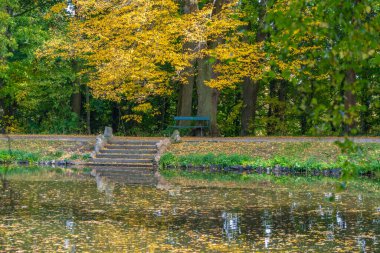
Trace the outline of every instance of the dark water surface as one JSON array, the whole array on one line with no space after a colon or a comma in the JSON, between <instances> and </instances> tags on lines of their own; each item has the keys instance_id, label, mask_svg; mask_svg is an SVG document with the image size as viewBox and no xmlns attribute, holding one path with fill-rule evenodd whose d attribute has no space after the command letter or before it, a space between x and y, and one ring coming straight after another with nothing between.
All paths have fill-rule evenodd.
<instances>
[{"instance_id":1,"label":"dark water surface","mask_svg":"<svg viewBox=\"0 0 380 253\"><path fill-rule=\"evenodd\" d=\"M375 195L345 192L341 193L321 192L302 192L286 189L259 188L255 189L185 188L157 185L152 173L147 173L146 177L153 177L146 185L133 184L133 180L143 184L143 181L136 176L126 176L119 172L112 176L98 173L84 173L70 170L56 171L45 170L32 174L1 175L0 194L0 252L206 252L380 252L380 196Z\"/></svg>"}]
</instances>

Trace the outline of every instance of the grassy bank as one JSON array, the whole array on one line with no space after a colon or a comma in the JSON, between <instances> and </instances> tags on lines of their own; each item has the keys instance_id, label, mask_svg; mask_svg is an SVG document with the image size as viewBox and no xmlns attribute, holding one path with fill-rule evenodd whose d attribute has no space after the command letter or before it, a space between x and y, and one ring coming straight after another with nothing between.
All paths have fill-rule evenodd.
<instances>
[{"instance_id":1,"label":"grassy bank","mask_svg":"<svg viewBox=\"0 0 380 253\"><path fill-rule=\"evenodd\" d=\"M358 144L358 151L348 155L341 153L340 148L334 143L317 142L273 143L248 143L240 142L218 143L209 142L189 143L185 143L173 144L168 151L162 157L160 163L162 168L169 166L176 167L192 165L193 166L209 166L213 165L222 166L249 166L254 168L261 167L265 168L278 166L304 170L311 169L330 169L352 167L358 171L380 173L380 144L372 143L368 143Z\"/></svg>"},{"instance_id":2,"label":"grassy bank","mask_svg":"<svg viewBox=\"0 0 380 253\"><path fill-rule=\"evenodd\" d=\"M250 188L264 187L269 188L275 187L288 188L293 190L306 191L340 191L344 189L351 191L365 192L370 193L380 193L380 180L350 179L344 186L339 179L328 178L324 177L294 177L282 176L280 177L268 175L250 174L218 173L190 172L177 170L161 170L160 173L169 183L186 187L205 187Z\"/></svg>"},{"instance_id":3,"label":"grassy bank","mask_svg":"<svg viewBox=\"0 0 380 253\"><path fill-rule=\"evenodd\" d=\"M16 140L11 140L10 146L11 148L11 152L9 152L9 147L7 141L0 140L0 163L9 163L17 161L22 161L35 162L40 161L63 160L69 160L73 161L80 160L84 160L88 159L89 155L93 148L94 143L90 142L63 141L45 140L35 140L25 139L23 140L20 139Z\"/></svg>"}]
</instances>

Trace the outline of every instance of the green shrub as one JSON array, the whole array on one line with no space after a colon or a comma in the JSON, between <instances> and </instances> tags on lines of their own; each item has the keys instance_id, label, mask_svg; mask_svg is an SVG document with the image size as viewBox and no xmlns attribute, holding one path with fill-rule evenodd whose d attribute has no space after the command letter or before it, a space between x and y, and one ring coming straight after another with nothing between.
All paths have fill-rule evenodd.
<instances>
[{"instance_id":1,"label":"green shrub","mask_svg":"<svg viewBox=\"0 0 380 253\"><path fill-rule=\"evenodd\" d=\"M11 152L10 152L7 150L0 150L0 162L2 163L6 163L14 161L27 161L31 162L38 161L39 157L39 156L37 153L33 153L22 151L15 150Z\"/></svg>"},{"instance_id":2,"label":"green shrub","mask_svg":"<svg viewBox=\"0 0 380 253\"><path fill-rule=\"evenodd\" d=\"M165 154L161 157L160 164L160 168L165 168L168 166L180 167L178 166L207 166L216 165L224 167L233 166L251 166L255 168L262 167L271 167L280 166L289 168L306 170L317 169L321 170L326 169L354 167L356 172L372 171L380 174L380 161L376 159L368 159L364 160L355 157L339 156L337 160L329 163L319 160L315 157L311 157L306 160L302 160L296 157L282 156L276 156L269 159L265 159L258 157L251 157L246 155L232 154L233 155L220 154L216 155L211 153L205 154L193 154L177 156L170 152Z\"/></svg>"},{"instance_id":3,"label":"green shrub","mask_svg":"<svg viewBox=\"0 0 380 253\"><path fill-rule=\"evenodd\" d=\"M72 154L74 155L71 155L69 159L72 160L78 160L80 157L80 155L76 154Z\"/></svg>"},{"instance_id":4,"label":"green shrub","mask_svg":"<svg viewBox=\"0 0 380 253\"><path fill-rule=\"evenodd\" d=\"M7 151L6 152L4 151L0 151L0 162L8 162L12 160L12 158L11 154Z\"/></svg>"},{"instance_id":5,"label":"green shrub","mask_svg":"<svg viewBox=\"0 0 380 253\"><path fill-rule=\"evenodd\" d=\"M82 156L82 160L86 161L90 159L91 159L91 154L85 154Z\"/></svg>"},{"instance_id":6,"label":"green shrub","mask_svg":"<svg viewBox=\"0 0 380 253\"><path fill-rule=\"evenodd\" d=\"M160 161L160 167L163 168L169 166L169 165L178 166L178 164L177 157L172 154L172 153L169 152L162 155Z\"/></svg>"}]
</instances>

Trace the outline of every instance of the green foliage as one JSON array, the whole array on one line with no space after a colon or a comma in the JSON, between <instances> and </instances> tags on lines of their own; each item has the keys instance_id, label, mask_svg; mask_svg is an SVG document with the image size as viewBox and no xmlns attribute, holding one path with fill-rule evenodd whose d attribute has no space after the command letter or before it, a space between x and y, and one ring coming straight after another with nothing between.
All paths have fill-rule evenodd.
<instances>
[{"instance_id":1,"label":"green foliage","mask_svg":"<svg viewBox=\"0 0 380 253\"><path fill-rule=\"evenodd\" d=\"M15 161L26 161L33 162L38 160L39 158L38 154L34 153L27 152L21 151L12 151L10 154L8 150L0 150L0 163L7 163Z\"/></svg>"},{"instance_id":2,"label":"green foliage","mask_svg":"<svg viewBox=\"0 0 380 253\"><path fill-rule=\"evenodd\" d=\"M317 169L321 170L326 169L334 169L341 168L344 172L343 176L345 176L347 171L351 173L355 171L357 175L360 172L372 172L376 174L380 172L380 162L377 158L372 157L364 162L358 157L351 157L351 162L347 163L347 156L338 156L338 159L334 162L326 162L310 156L307 160L302 160L296 157L284 156L280 156L278 155L268 159L264 159L259 157L253 157L245 155L234 154L230 155L222 154L195 154L181 155L177 156L172 153L168 152L161 157L160 164L161 169L170 166L178 167L183 166L204 166L208 167L212 165L225 167L242 165L243 166L251 166L254 168L262 167L260 168L273 168L277 166L285 167L289 168L306 170Z\"/></svg>"},{"instance_id":3,"label":"green foliage","mask_svg":"<svg viewBox=\"0 0 380 253\"><path fill-rule=\"evenodd\" d=\"M253 45L261 41L265 58L260 61L262 69L270 66L256 79L259 86L255 108L255 116L251 123L250 133L256 135L337 135L347 134L380 135L380 91L379 78L380 68L379 46L379 6L377 1L371 0L358 1L350 0L344 2L336 0L320 1L309 0L291 1L259 1L243 0L235 7L236 13L231 14L234 20L239 19L248 23L220 39L226 42L234 36ZM89 101L85 102L86 86L96 70L70 49L69 57L63 57L68 48L58 42L69 37L70 23L75 17L65 14L64 7L68 1L56 0L47 1L35 0L0 0L0 108L3 112L0 121L0 126L10 132L35 133L86 133L89 126L93 133L101 132L106 125L111 125L117 135L169 136L171 132L167 128L178 111L179 83L176 79L169 79L164 93L153 95L155 88L143 95L131 90L131 95L138 97L137 102L127 98L112 102L87 94ZM217 120L220 136L237 136L241 134L244 90L239 83L231 83L229 87L218 91ZM150 104L151 110L137 112L142 118L141 122L123 120L124 115L134 114L134 109L143 100ZM81 95L80 115L73 112L72 95L78 91ZM161 62L157 65L171 77L175 72L173 65ZM200 105L196 98L197 92L196 87L193 92L192 114L196 114ZM198 0L198 7L203 10L216 1ZM49 49L47 41L58 46L58 50L47 57ZM347 105L347 93L354 95L353 104ZM212 54L208 63L219 63L219 59ZM167 42L179 45L183 38L176 38L174 42ZM172 19L178 19L183 13L181 9ZM346 78L350 70L354 75L351 81ZM87 126L87 109L90 114L90 122ZM92 38L82 37L84 44ZM229 48L226 53L233 55L233 49ZM237 72L245 72L241 65ZM227 62L237 62L234 57ZM125 24L118 24L122 30ZM87 0L81 4L90 4ZM182 134L194 134L188 131ZM278 163L289 162L279 160ZM110 34L118 33L112 30Z\"/></svg>"},{"instance_id":4,"label":"green foliage","mask_svg":"<svg viewBox=\"0 0 380 253\"><path fill-rule=\"evenodd\" d=\"M72 160L77 160L81 157L80 156L79 154L75 154L71 155L69 159Z\"/></svg>"},{"instance_id":5,"label":"green foliage","mask_svg":"<svg viewBox=\"0 0 380 253\"><path fill-rule=\"evenodd\" d=\"M81 158L83 159L81 160L87 161L91 159L91 154L85 154L84 155L83 154Z\"/></svg>"},{"instance_id":6,"label":"green foliage","mask_svg":"<svg viewBox=\"0 0 380 253\"><path fill-rule=\"evenodd\" d=\"M53 160L58 159L63 155L63 151L57 151L44 155L39 154L41 153L35 152L30 152L18 150L12 150L10 153L9 150L0 150L0 163L10 163L16 161L27 161L31 162L44 161L49 161Z\"/></svg>"}]
</instances>

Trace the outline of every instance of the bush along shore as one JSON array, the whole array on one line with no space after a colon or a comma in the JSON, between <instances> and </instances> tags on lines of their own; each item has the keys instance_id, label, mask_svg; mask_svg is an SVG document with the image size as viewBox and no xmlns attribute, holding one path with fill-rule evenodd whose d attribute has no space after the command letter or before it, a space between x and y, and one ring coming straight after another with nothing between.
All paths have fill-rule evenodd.
<instances>
[{"instance_id":1,"label":"bush along shore","mask_svg":"<svg viewBox=\"0 0 380 253\"><path fill-rule=\"evenodd\" d=\"M264 174L278 176L322 176L338 178L345 174L345 171L349 166L350 172L354 171L360 177L364 177L376 179L380 179L380 161L377 159L364 160L357 157L348 161L348 157L343 155L339 156L335 162L326 162L312 157L306 160L299 160L295 158L276 156L269 159L265 159L261 158L235 154L236 155L216 154L200 154L178 155L168 152L161 157L160 166L161 170L182 170L190 172L225 173L256 174Z\"/></svg>"}]
</instances>

